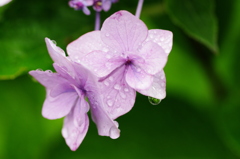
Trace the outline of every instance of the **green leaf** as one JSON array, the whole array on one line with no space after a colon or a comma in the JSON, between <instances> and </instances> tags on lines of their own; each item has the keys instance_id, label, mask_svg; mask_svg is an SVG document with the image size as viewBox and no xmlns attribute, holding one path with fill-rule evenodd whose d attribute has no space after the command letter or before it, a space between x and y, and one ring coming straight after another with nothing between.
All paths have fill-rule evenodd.
<instances>
[{"instance_id":1,"label":"green leaf","mask_svg":"<svg viewBox=\"0 0 240 159\"><path fill-rule=\"evenodd\" d=\"M216 54L218 50L217 41L217 20L214 14L214 1L212 0L184 0L180 1L172 0L166 0L166 1L168 12L173 21L180 27L190 36L203 44Z\"/></svg>"},{"instance_id":2,"label":"green leaf","mask_svg":"<svg viewBox=\"0 0 240 159\"><path fill-rule=\"evenodd\" d=\"M44 101L45 95L45 88L38 83L33 81L30 76L25 75L19 77L14 80L4 80L0 81L0 89L1 87L0 96L1 100L0 109L1 114L0 119L0 158L9 159L18 159L25 158L44 159L44 151L47 151L52 140L57 137L61 138L61 134L62 120L57 120L51 121L46 119L42 117L41 113L42 105Z\"/></svg>"},{"instance_id":3,"label":"green leaf","mask_svg":"<svg viewBox=\"0 0 240 159\"><path fill-rule=\"evenodd\" d=\"M47 37L56 41L64 50L68 43L74 40L84 33L93 29L94 15L89 17L83 14L81 11L77 12L68 6L66 2L62 1L54 0L50 2L46 0L37 1L25 0L23 6L21 1L13 1L7 10L5 10L3 19L0 23L0 45L1 49L0 68L0 80L12 79L30 70L40 68L45 70L51 68L52 60L48 54L44 38Z\"/></svg>"}]
</instances>

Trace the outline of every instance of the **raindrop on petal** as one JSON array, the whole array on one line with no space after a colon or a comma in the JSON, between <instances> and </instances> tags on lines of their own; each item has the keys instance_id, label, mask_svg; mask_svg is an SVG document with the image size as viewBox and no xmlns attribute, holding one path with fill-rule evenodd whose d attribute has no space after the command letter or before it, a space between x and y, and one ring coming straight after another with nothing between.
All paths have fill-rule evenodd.
<instances>
[{"instance_id":1,"label":"raindrop on petal","mask_svg":"<svg viewBox=\"0 0 240 159\"><path fill-rule=\"evenodd\" d=\"M104 81L104 84L107 86L109 86L109 83L106 81Z\"/></svg>"},{"instance_id":2,"label":"raindrop on petal","mask_svg":"<svg viewBox=\"0 0 240 159\"><path fill-rule=\"evenodd\" d=\"M117 139L120 135L120 130L118 129L114 126L112 126L109 131L109 136L113 139Z\"/></svg>"},{"instance_id":3,"label":"raindrop on petal","mask_svg":"<svg viewBox=\"0 0 240 159\"><path fill-rule=\"evenodd\" d=\"M130 90L128 88L124 88L124 91L127 92Z\"/></svg>"},{"instance_id":4,"label":"raindrop on petal","mask_svg":"<svg viewBox=\"0 0 240 159\"><path fill-rule=\"evenodd\" d=\"M153 105L157 105L162 101L159 99L148 96L148 98L149 102Z\"/></svg>"},{"instance_id":5,"label":"raindrop on petal","mask_svg":"<svg viewBox=\"0 0 240 159\"><path fill-rule=\"evenodd\" d=\"M54 40L51 41L56 45L57 45L57 42Z\"/></svg>"},{"instance_id":6,"label":"raindrop on petal","mask_svg":"<svg viewBox=\"0 0 240 159\"><path fill-rule=\"evenodd\" d=\"M67 138L69 136L68 132L64 127L62 130L62 134L64 138Z\"/></svg>"},{"instance_id":7,"label":"raindrop on petal","mask_svg":"<svg viewBox=\"0 0 240 159\"><path fill-rule=\"evenodd\" d=\"M119 90L121 89L121 86L119 84L115 84L114 87L114 89Z\"/></svg>"},{"instance_id":8,"label":"raindrop on petal","mask_svg":"<svg viewBox=\"0 0 240 159\"><path fill-rule=\"evenodd\" d=\"M113 101L112 100L108 100L107 102L108 106L113 106Z\"/></svg>"}]
</instances>

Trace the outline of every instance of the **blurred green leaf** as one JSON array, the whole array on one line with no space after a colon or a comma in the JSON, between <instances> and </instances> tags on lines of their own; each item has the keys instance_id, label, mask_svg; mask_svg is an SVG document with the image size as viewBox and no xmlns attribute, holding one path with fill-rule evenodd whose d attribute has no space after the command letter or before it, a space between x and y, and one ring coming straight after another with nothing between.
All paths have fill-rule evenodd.
<instances>
[{"instance_id":1,"label":"blurred green leaf","mask_svg":"<svg viewBox=\"0 0 240 159\"><path fill-rule=\"evenodd\" d=\"M216 53L218 51L217 40L217 20L214 14L214 1L212 0L200 0L202 1L196 0L184 0L180 1L172 0L166 0L166 1L168 12L170 16L176 24L180 27L189 35L196 40L200 42L206 46L212 51Z\"/></svg>"},{"instance_id":2,"label":"blurred green leaf","mask_svg":"<svg viewBox=\"0 0 240 159\"><path fill-rule=\"evenodd\" d=\"M45 95L45 89L39 83L31 81L30 76L25 75L19 77L14 80L8 80L0 81L0 89L1 87L0 96L1 97L0 110L1 114L0 119L0 157L6 159L25 159L29 158L39 159L43 159L44 152L47 151L52 140L57 137L62 137L60 132L62 124L62 120L57 120L51 121L43 118L41 114L42 105L44 101Z\"/></svg>"},{"instance_id":3,"label":"blurred green leaf","mask_svg":"<svg viewBox=\"0 0 240 159\"><path fill-rule=\"evenodd\" d=\"M0 79L11 79L15 78L19 75L30 70L39 68L44 69L48 69L51 65L52 61L49 56L46 47L44 40L45 36L51 39L56 40L58 44L64 49L69 42L77 38L84 33L92 30L89 24L93 24L94 20L93 16L90 17L85 15L81 12L75 12L72 8L68 7L67 2L55 0L50 2L46 0L37 1L25 0L23 6L21 1L13 1L11 5L4 13L4 19L0 23L0 45L1 49L0 68ZM86 25L79 25L84 24Z\"/></svg>"},{"instance_id":4,"label":"blurred green leaf","mask_svg":"<svg viewBox=\"0 0 240 159\"><path fill-rule=\"evenodd\" d=\"M240 123L239 125L240 117L240 100L239 98L240 90L236 91L233 91L230 95L228 99L221 103L221 107L219 110L217 121L219 128L219 135L220 133L223 140L229 148L230 149L234 152L240 157Z\"/></svg>"},{"instance_id":5,"label":"blurred green leaf","mask_svg":"<svg viewBox=\"0 0 240 159\"><path fill-rule=\"evenodd\" d=\"M230 9L227 13L223 13L222 10L223 9L219 10L219 16L220 22L225 24L225 27L220 27L220 32L219 32L222 38L221 40L220 38L220 54L214 61L216 70L220 73L221 77L225 82L229 89L229 91L234 91L231 89L240 89L240 76L239 71L240 65L239 61L240 57L239 51L240 37L240 6L240 1L234 1L232 2L232 6ZM227 16L228 23L226 25L226 19L223 18ZM224 2L227 3L222 5L226 6L229 5L228 2Z\"/></svg>"}]
</instances>

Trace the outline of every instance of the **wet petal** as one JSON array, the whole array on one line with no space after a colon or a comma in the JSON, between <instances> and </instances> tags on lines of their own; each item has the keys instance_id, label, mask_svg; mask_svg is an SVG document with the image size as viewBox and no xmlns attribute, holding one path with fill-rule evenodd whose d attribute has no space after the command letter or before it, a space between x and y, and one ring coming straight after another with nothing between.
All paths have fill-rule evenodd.
<instances>
[{"instance_id":1,"label":"wet petal","mask_svg":"<svg viewBox=\"0 0 240 159\"><path fill-rule=\"evenodd\" d=\"M52 72L48 70L49 71L43 71L38 70L34 71L31 71L28 73L32 76L40 83L48 89L52 89L53 88L57 85L65 83L67 83L67 80L63 78L58 74L56 73L52 73Z\"/></svg>"},{"instance_id":2,"label":"wet petal","mask_svg":"<svg viewBox=\"0 0 240 159\"><path fill-rule=\"evenodd\" d=\"M74 106L69 114L65 117L64 121L64 125L62 130L62 134L67 144L73 152L74 151L79 147L79 146L82 142L87 132L89 124L89 120L87 114L89 107L88 103L85 101L83 97L80 97L77 101L75 106Z\"/></svg>"},{"instance_id":3,"label":"wet petal","mask_svg":"<svg viewBox=\"0 0 240 159\"><path fill-rule=\"evenodd\" d=\"M74 91L70 92L66 92L59 95L55 97L52 97L51 95L51 91L49 90L47 90L47 95L43 105L42 112L42 114L45 118L50 119L56 119L61 118L67 115L75 104L76 104L76 100L78 96L76 92Z\"/></svg>"},{"instance_id":4,"label":"wet petal","mask_svg":"<svg viewBox=\"0 0 240 159\"><path fill-rule=\"evenodd\" d=\"M145 40L147 41L151 41L156 43L162 47L167 54L169 54L172 48L173 40L173 35L171 31L164 30L158 29L151 29L153 30L149 30L147 39Z\"/></svg>"},{"instance_id":5,"label":"wet petal","mask_svg":"<svg viewBox=\"0 0 240 159\"><path fill-rule=\"evenodd\" d=\"M91 108L91 110L92 120L96 123L98 130L98 134L102 136L108 136L114 139L118 138L120 135L120 131L118 128L118 123L111 118L104 108L104 104L100 95L99 89L95 87L95 89L93 88L91 92L87 92L87 96L89 100Z\"/></svg>"},{"instance_id":6,"label":"wet petal","mask_svg":"<svg viewBox=\"0 0 240 159\"><path fill-rule=\"evenodd\" d=\"M56 45L53 41L48 38L45 38L45 40L47 47L49 53L54 62L55 63L56 63L60 66L64 68L66 71L73 72L72 70L72 66L70 61L68 57L66 57L65 53L62 49L57 46Z\"/></svg>"},{"instance_id":7,"label":"wet petal","mask_svg":"<svg viewBox=\"0 0 240 159\"><path fill-rule=\"evenodd\" d=\"M152 75L150 75L146 73L145 72L141 67L140 67L132 64L128 67L126 75L126 81L130 87L132 87L134 89L147 89L152 83L153 79Z\"/></svg>"},{"instance_id":8,"label":"wet petal","mask_svg":"<svg viewBox=\"0 0 240 159\"><path fill-rule=\"evenodd\" d=\"M124 52L136 50L142 42L146 39L148 32L148 30L145 24L140 20L130 13L126 11L119 11L114 14L105 20L102 26L101 31L101 37L104 43L111 47L111 50L115 50L118 52L122 53Z\"/></svg>"},{"instance_id":9,"label":"wet petal","mask_svg":"<svg viewBox=\"0 0 240 159\"><path fill-rule=\"evenodd\" d=\"M138 66L139 66L147 73L153 75L162 70L165 65L167 61L167 55L164 51L160 46L153 42L149 41L150 42L145 43L142 47L139 53L139 57L140 55L144 60L144 62L140 62L136 61Z\"/></svg>"},{"instance_id":10,"label":"wet petal","mask_svg":"<svg viewBox=\"0 0 240 159\"><path fill-rule=\"evenodd\" d=\"M99 83L101 91L101 96L102 94L104 105L104 110L106 110L112 119L115 119L120 116L125 114L131 110L134 104L136 95L136 91L129 86L126 82L124 76L125 66L123 66L120 68L113 74L103 81Z\"/></svg>"},{"instance_id":11,"label":"wet petal","mask_svg":"<svg viewBox=\"0 0 240 159\"><path fill-rule=\"evenodd\" d=\"M153 97L158 99L162 99L165 98L166 94L166 80L165 75L163 70L161 71L155 75L152 77L154 77L152 85L147 89L141 90L136 90L140 93L147 96Z\"/></svg>"},{"instance_id":12,"label":"wet petal","mask_svg":"<svg viewBox=\"0 0 240 159\"><path fill-rule=\"evenodd\" d=\"M124 63L125 61L123 58L119 57L115 57L111 54L108 52L96 51L92 51L94 52L89 53L85 56L82 59L82 64L86 66L90 70L99 77L103 77L107 75L113 71L115 69Z\"/></svg>"},{"instance_id":13,"label":"wet petal","mask_svg":"<svg viewBox=\"0 0 240 159\"><path fill-rule=\"evenodd\" d=\"M99 51L97 50L106 51L104 50L108 51L109 49L102 41L100 35L100 31L93 31L88 33L87 33L83 35L76 40L70 43L67 47L67 52L70 58L75 61L78 62L80 62L82 57L89 53L93 51Z\"/></svg>"}]
</instances>

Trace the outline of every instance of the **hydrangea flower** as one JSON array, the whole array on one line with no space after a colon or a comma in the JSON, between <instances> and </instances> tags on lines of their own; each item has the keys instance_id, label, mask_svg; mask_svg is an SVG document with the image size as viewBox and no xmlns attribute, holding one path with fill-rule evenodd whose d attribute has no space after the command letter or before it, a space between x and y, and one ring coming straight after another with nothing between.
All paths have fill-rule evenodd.
<instances>
[{"instance_id":1,"label":"hydrangea flower","mask_svg":"<svg viewBox=\"0 0 240 159\"><path fill-rule=\"evenodd\" d=\"M82 10L86 15L90 15L90 10L86 7L88 6L92 6L93 4L93 0L70 0L69 2L69 6L75 9L76 10Z\"/></svg>"},{"instance_id":2,"label":"hydrangea flower","mask_svg":"<svg viewBox=\"0 0 240 159\"><path fill-rule=\"evenodd\" d=\"M103 88L102 95L106 104L105 110L108 112L112 119L124 114L130 110L133 106L135 101L136 91L142 94L156 98L161 99L165 98L166 94L165 87L166 89L166 81L163 69L167 61L168 54L170 53L172 46L172 32L164 30L156 29L149 30L142 21L127 11L119 11L114 14L105 20L100 31L93 31L82 36L68 45L67 50L71 59L82 64L95 73L100 79L101 87Z\"/></svg>"},{"instance_id":3,"label":"hydrangea flower","mask_svg":"<svg viewBox=\"0 0 240 159\"><path fill-rule=\"evenodd\" d=\"M108 11L110 8L112 3L116 3L118 1L116 0L94 0L93 9L98 12L103 11L101 10Z\"/></svg>"},{"instance_id":4,"label":"hydrangea flower","mask_svg":"<svg viewBox=\"0 0 240 159\"><path fill-rule=\"evenodd\" d=\"M109 136L114 139L119 137L120 132L118 128L118 123L110 118L107 113L103 108L105 107L102 99L100 95L101 92L97 84L96 78L91 72L81 65L70 60L69 57L66 57L64 51L55 45L50 39L46 38L46 42L49 53L54 62L53 66L55 67L56 73L52 73L51 71L40 71L42 70L30 71L29 73L44 86L46 87L47 95L43 105L42 114L45 118L52 119L56 119L60 118L65 117L64 121L64 125L62 130L62 134L71 150L75 151L79 146L84 138L86 134L88 129L89 123L87 112L91 109L91 113L93 121L97 124L98 131L99 135L105 136ZM84 98L88 98L90 105L90 107L88 103Z\"/></svg>"}]
</instances>

